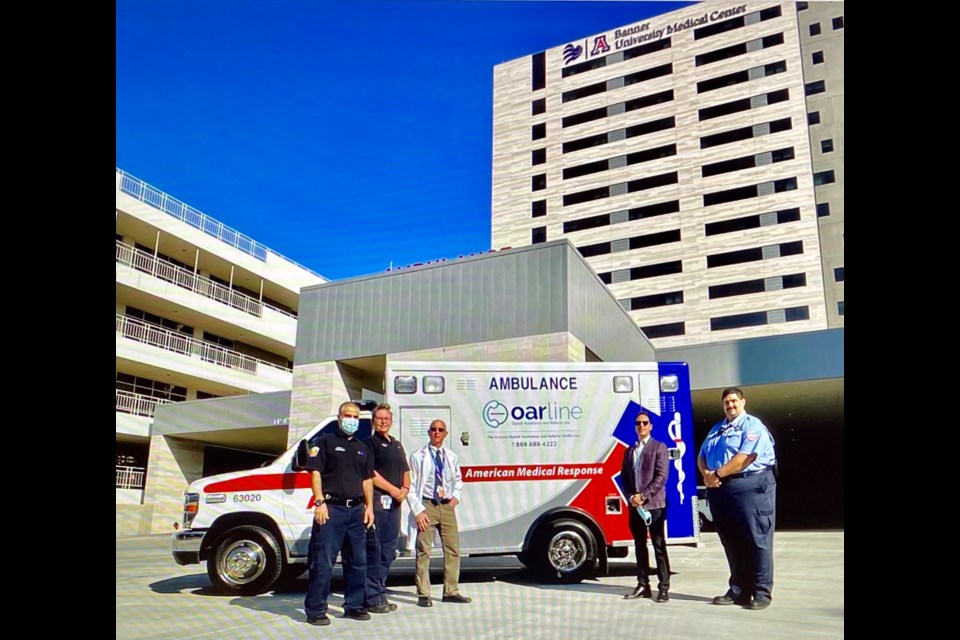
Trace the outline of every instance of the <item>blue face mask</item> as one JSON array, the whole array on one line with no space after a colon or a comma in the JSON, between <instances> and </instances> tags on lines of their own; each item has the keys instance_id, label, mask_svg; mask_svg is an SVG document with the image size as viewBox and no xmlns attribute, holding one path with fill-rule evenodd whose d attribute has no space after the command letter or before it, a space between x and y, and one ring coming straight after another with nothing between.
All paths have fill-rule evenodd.
<instances>
[{"instance_id":1,"label":"blue face mask","mask_svg":"<svg viewBox=\"0 0 960 640\"><path fill-rule=\"evenodd\" d=\"M341 428L343 432L349 435L352 435L356 433L359 427L359 419L357 418L345 417L341 419Z\"/></svg>"}]
</instances>

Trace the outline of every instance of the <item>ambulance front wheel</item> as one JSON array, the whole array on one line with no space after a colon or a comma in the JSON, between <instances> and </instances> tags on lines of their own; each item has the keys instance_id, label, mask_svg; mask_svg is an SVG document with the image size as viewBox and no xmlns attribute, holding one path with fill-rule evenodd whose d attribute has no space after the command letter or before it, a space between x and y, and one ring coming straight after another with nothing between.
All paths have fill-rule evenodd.
<instances>
[{"instance_id":1,"label":"ambulance front wheel","mask_svg":"<svg viewBox=\"0 0 960 640\"><path fill-rule=\"evenodd\" d=\"M217 543L214 555L207 560L208 577L218 591L231 595L256 595L269 590L279 580L283 567L283 563L279 545L271 532L259 526L246 525L230 529L221 536Z\"/></svg>"},{"instance_id":2,"label":"ambulance front wheel","mask_svg":"<svg viewBox=\"0 0 960 640\"><path fill-rule=\"evenodd\" d=\"M570 583L580 582L591 574L594 569L598 556L596 540L587 526L576 520L558 520L545 524L538 533L536 554L538 567L545 577L559 582Z\"/></svg>"}]
</instances>

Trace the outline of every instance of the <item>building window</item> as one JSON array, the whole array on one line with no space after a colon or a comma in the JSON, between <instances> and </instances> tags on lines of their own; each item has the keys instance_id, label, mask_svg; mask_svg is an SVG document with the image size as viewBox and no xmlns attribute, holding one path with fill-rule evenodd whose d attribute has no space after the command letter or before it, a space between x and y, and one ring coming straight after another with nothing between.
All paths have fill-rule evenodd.
<instances>
[{"instance_id":1,"label":"building window","mask_svg":"<svg viewBox=\"0 0 960 640\"><path fill-rule=\"evenodd\" d=\"M837 309L839 317L844 315L844 301L839 301L837 304Z\"/></svg>"},{"instance_id":2,"label":"building window","mask_svg":"<svg viewBox=\"0 0 960 640\"><path fill-rule=\"evenodd\" d=\"M744 70L705 80L697 83L697 93L704 93L718 89L785 72L787 68L785 60L750 69Z\"/></svg>"},{"instance_id":3,"label":"building window","mask_svg":"<svg viewBox=\"0 0 960 640\"><path fill-rule=\"evenodd\" d=\"M791 177L761 184L744 186L717 192L703 194L702 199L704 206L709 206L767 195L771 193L779 193L798 189L796 177Z\"/></svg>"},{"instance_id":4,"label":"building window","mask_svg":"<svg viewBox=\"0 0 960 640\"><path fill-rule=\"evenodd\" d=\"M615 243L604 242L577 247L583 258L642 248L681 241L681 233L679 229L669 231L636 236L626 239L618 239Z\"/></svg>"},{"instance_id":5,"label":"building window","mask_svg":"<svg viewBox=\"0 0 960 640\"><path fill-rule=\"evenodd\" d=\"M705 224L705 235L710 236L736 232L775 224L783 224L800 220L800 208L792 208L764 214L758 214Z\"/></svg>"},{"instance_id":6,"label":"building window","mask_svg":"<svg viewBox=\"0 0 960 640\"><path fill-rule=\"evenodd\" d=\"M657 325L653 325L641 327L641 329L648 339L655 339L665 337L680 335L685 335L685 322L677 322Z\"/></svg>"},{"instance_id":7,"label":"building window","mask_svg":"<svg viewBox=\"0 0 960 640\"><path fill-rule=\"evenodd\" d=\"M776 290L802 287L806 287L806 277L804 273L781 276L776 278L757 279L726 284L710 286L708 290L709 298L713 299L737 296Z\"/></svg>"},{"instance_id":8,"label":"building window","mask_svg":"<svg viewBox=\"0 0 960 640\"><path fill-rule=\"evenodd\" d=\"M677 260L673 261L601 273L599 275L601 281L609 285L615 281L620 282L637 280L675 274L683 272L682 261Z\"/></svg>"},{"instance_id":9,"label":"building window","mask_svg":"<svg viewBox=\"0 0 960 640\"><path fill-rule=\"evenodd\" d=\"M770 134L792 129L792 123L790 117L764 123L745 127L737 129L704 136L700 140L700 147L703 149Z\"/></svg>"},{"instance_id":10,"label":"building window","mask_svg":"<svg viewBox=\"0 0 960 640\"><path fill-rule=\"evenodd\" d=\"M704 165L701 168L702 177L708 177L755 167L759 164L776 163L789 160L794 159L794 151L793 147L781 148L765 154L759 154L727 160L715 163ZM769 156L768 160L764 161L764 156Z\"/></svg>"},{"instance_id":11,"label":"building window","mask_svg":"<svg viewBox=\"0 0 960 640\"><path fill-rule=\"evenodd\" d=\"M811 36L815 36L821 34L821 27L819 22L809 24L809 32Z\"/></svg>"},{"instance_id":12,"label":"building window","mask_svg":"<svg viewBox=\"0 0 960 640\"><path fill-rule=\"evenodd\" d=\"M546 242L547 236L546 226L542 227L537 227L532 229L532 244L536 244Z\"/></svg>"},{"instance_id":13,"label":"building window","mask_svg":"<svg viewBox=\"0 0 960 640\"><path fill-rule=\"evenodd\" d=\"M804 306L777 310L756 312L711 318L711 330L716 331L755 326L759 326L777 322L785 321L789 322L807 320L809 319L809 308Z\"/></svg>"},{"instance_id":14,"label":"building window","mask_svg":"<svg viewBox=\"0 0 960 640\"><path fill-rule=\"evenodd\" d=\"M822 186L820 185L830 184L835 182L835 174L833 170L829 170L825 171L814 173L814 186Z\"/></svg>"},{"instance_id":15,"label":"building window","mask_svg":"<svg viewBox=\"0 0 960 640\"><path fill-rule=\"evenodd\" d=\"M541 217L546 215L547 211L546 200L540 200L532 202L531 213L531 217Z\"/></svg>"},{"instance_id":16,"label":"building window","mask_svg":"<svg viewBox=\"0 0 960 640\"><path fill-rule=\"evenodd\" d=\"M537 115L545 113L546 109L546 102L545 98L540 98L532 101L531 106L531 115Z\"/></svg>"},{"instance_id":17,"label":"building window","mask_svg":"<svg viewBox=\"0 0 960 640\"><path fill-rule=\"evenodd\" d=\"M819 124L821 121L820 111L816 111L808 113L808 124L811 125Z\"/></svg>"},{"instance_id":18,"label":"building window","mask_svg":"<svg viewBox=\"0 0 960 640\"><path fill-rule=\"evenodd\" d=\"M634 297L627 300L629 310L633 310L674 305L683 303L684 299L682 290L664 293Z\"/></svg>"},{"instance_id":19,"label":"building window","mask_svg":"<svg viewBox=\"0 0 960 640\"><path fill-rule=\"evenodd\" d=\"M532 126L532 140L536 140L541 139L546 137L546 123L541 123Z\"/></svg>"},{"instance_id":20,"label":"building window","mask_svg":"<svg viewBox=\"0 0 960 640\"><path fill-rule=\"evenodd\" d=\"M546 163L546 151L545 147L540 149L536 149L532 151L532 165L537 165Z\"/></svg>"},{"instance_id":21,"label":"building window","mask_svg":"<svg viewBox=\"0 0 960 640\"><path fill-rule=\"evenodd\" d=\"M822 153L826 153L833 152L834 148L832 139L826 139L821 141L821 149Z\"/></svg>"},{"instance_id":22,"label":"building window","mask_svg":"<svg viewBox=\"0 0 960 640\"><path fill-rule=\"evenodd\" d=\"M832 19L832 28L835 30L839 30L844 28L844 16L840 16Z\"/></svg>"},{"instance_id":23,"label":"building window","mask_svg":"<svg viewBox=\"0 0 960 640\"><path fill-rule=\"evenodd\" d=\"M750 51L755 50L755 44L759 43L759 48L764 49L783 44L784 40L783 33L769 35L752 43L749 47L747 43L741 43L725 47L695 56L695 66L701 66L712 63L746 54Z\"/></svg>"},{"instance_id":24,"label":"building window","mask_svg":"<svg viewBox=\"0 0 960 640\"><path fill-rule=\"evenodd\" d=\"M545 52L541 52L531 56L532 64L532 90L537 90L545 88L546 75L545 68Z\"/></svg>"},{"instance_id":25,"label":"building window","mask_svg":"<svg viewBox=\"0 0 960 640\"><path fill-rule=\"evenodd\" d=\"M803 254L803 241L796 241L761 247L757 247L707 256L707 268L713 268L731 265L795 255Z\"/></svg>"},{"instance_id":26,"label":"building window","mask_svg":"<svg viewBox=\"0 0 960 640\"><path fill-rule=\"evenodd\" d=\"M766 106L772 104L785 101L789 99L789 93L788 89L780 90L757 96L735 100L730 102L701 109L698 112L698 117L700 121L706 120Z\"/></svg>"},{"instance_id":27,"label":"building window","mask_svg":"<svg viewBox=\"0 0 960 640\"><path fill-rule=\"evenodd\" d=\"M538 174L533 176L532 177L532 190L535 191L542 190L546 188L546 174Z\"/></svg>"},{"instance_id":28,"label":"building window","mask_svg":"<svg viewBox=\"0 0 960 640\"><path fill-rule=\"evenodd\" d=\"M817 217L825 217L830 215L830 203L818 203L816 206Z\"/></svg>"},{"instance_id":29,"label":"building window","mask_svg":"<svg viewBox=\"0 0 960 640\"><path fill-rule=\"evenodd\" d=\"M844 282L844 267L839 267L834 269L834 277L836 282Z\"/></svg>"},{"instance_id":30,"label":"building window","mask_svg":"<svg viewBox=\"0 0 960 640\"><path fill-rule=\"evenodd\" d=\"M824 80L817 81L805 84L805 95L809 96L825 92L826 91L825 82Z\"/></svg>"},{"instance_id":31,"label":"building window","mask_svg":"<svg viewBox=\"0 0 960 640\"><path fill-rule=\"evenodd\" d=\"M797 2L796 4L798 13L800 11L802 11L808 9L810 3L806 2Z\"/></svg>"},{"instance_id":32,"label":"building window","mask_svg":"<svg viewBox=\"0 0 960 640\"><path fill-rule=\"evenodd\" d=\"M812 62L814 65L823 64L824 62L824 56L823 51L816 51L812 53Z\"/></svg>"}]
</instances>

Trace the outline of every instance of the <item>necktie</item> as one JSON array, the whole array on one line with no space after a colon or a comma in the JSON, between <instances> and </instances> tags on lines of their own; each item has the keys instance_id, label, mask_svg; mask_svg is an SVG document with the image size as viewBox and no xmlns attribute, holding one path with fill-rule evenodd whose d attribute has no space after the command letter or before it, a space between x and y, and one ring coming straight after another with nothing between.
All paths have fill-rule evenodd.
<instances>
[{"instance_id":1,"label":"necktie","mask_svg":"<svg viewBox=\"0 0 960 640\"><path fill-rule=\"evenodd\" d=\"M645 442L639 442L636 451L636 456L634 466L635 478L636 490L639 491L640 487L640 471L641 467L642 451L645 445Z\"/></svg>"},{"instance_id":2,"label":"necktie","mask_svg":"<svg viewBox=\"0 0 960 640\"><path fill-rule=\"evenodd\" d=\"M435 473L434 486L434 499L439 500L443 498L444 491L443 490L443 459L439 449L434 452Z\"/></svg>"}]
</instances>

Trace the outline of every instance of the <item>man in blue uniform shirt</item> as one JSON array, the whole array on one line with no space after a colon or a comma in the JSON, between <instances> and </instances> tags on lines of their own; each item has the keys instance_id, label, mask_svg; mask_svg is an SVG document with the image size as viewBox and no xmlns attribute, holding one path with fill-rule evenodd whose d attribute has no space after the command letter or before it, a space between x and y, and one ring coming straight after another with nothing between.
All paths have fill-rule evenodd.
<instances>
[{"instance_id":1,"label":"man in blue uniform shirt","mask_svg":"<svg viewBox=\"0 0 960 640\"><path fill-rule=\"evenodd\" d=\"M773 583L773 540L775 525L776 484L774 439L765 425L757 418L745 412L746 400L740 388L728 388L723 391L722 398L726 418L713 426L700 449L697 465L708 489L708 498L714 520L730 569L729 587L726 593L713 599L713 603L719 605L740 604L751 610L765 609L771 604Z\"/></svg>"},{"instance_id":2,"label":"man in blue uniform shirt","mask_svg":"<svg viewBox=\"0 0 960 640\"><path fill-rule=\"evenodd\" d=\"M369 620L371 616L364 609L364 592L366 572L366 541L365 528L374 525L373 498L373 460L366 445L354 437L359 427L359 406L347 401L339 407L338 418L339 428L337 433L319 438L317 454L307 463L311 473L311 486L314 498L314 518L308 552L309 583L305 600L305 611L308 623L320 626L331 624L326 614L332 571L337 555L341 555L346 584L343 602L343 617L358 620Z\"/></svg>"}]
</instances>

